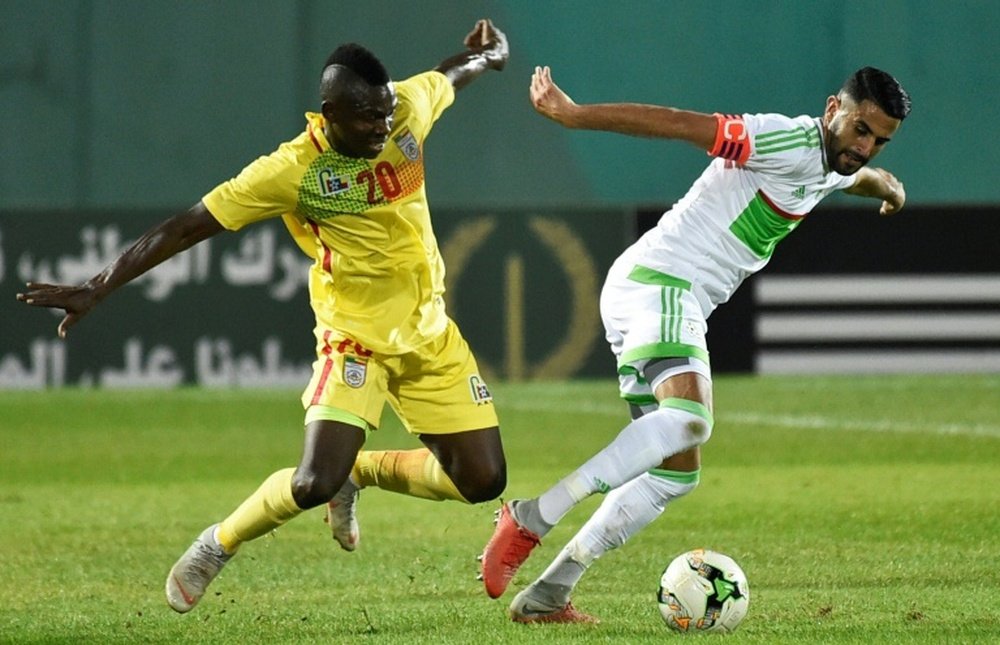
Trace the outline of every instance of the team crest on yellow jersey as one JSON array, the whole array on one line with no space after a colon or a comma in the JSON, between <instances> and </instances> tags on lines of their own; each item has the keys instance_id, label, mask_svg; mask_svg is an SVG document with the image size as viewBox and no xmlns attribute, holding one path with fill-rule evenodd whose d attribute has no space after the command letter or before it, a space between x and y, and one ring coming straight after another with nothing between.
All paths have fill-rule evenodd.
<instances>
[{"instance_id":1,"label":"team crest on yellow jersey","mask_svg":"<svg viewBox=\"0 0 1000 645\"><path fill-rule=\"evenodd\" d=\"M469 382L473 400L476 404L484 404L492 401L492 396L486 385L478 375L473 375L469 377Z\"/></svg>"},{"instance_id":2,"label":"team crest on yellow jersey","mask_svg":"<svg viewBox=\"0 0 1000 645\"><path fill-rule=\"evenodd\" d=\"M408 160L416 162L420 157L420 150L419 145L415 137L407 127L399 134L392 138L397 146Z\"/></svg>"},{"instance_id":3,"label":"team crest on yellow jersey","mask_svg":"<svg viewBox=\"0 0 1000 645\"><path fill-rule=\"evenodd\" d=\"M346 384L353 388L360 388L365 384L367 367L366 362L351 356L344 356L344 362L343 379Z\"/></svg>"}]
</instances>

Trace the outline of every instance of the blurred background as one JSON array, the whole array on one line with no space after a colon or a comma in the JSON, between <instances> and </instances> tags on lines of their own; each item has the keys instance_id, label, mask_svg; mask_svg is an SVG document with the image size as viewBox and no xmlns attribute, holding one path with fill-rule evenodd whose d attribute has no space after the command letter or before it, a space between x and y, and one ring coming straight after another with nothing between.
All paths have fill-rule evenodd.
<instances>
[{"instance_id":1,"label":"blurred background","mask_svg":"<svg viewBox=\"0 0 1000 645\"><path fill-rule=\"evenodd\" d=\"M301 132L304 112L318 108L317 83L323 60L338 44L354 40L377 53L397 80L428 69L462 48L462 39L479 17L490 17L509 37L512 57L504 73L487 75L460 92L426 144L427 188L440 245L449 267L449 306L490 377L511 380L612 376L614 364L602 336L596 301L604 273L616 255L688 189L708 161L703 153L685 144L565 130L533 113L526 90L535 65L550 65L557 82L579 102L636 101L707 111L820 115L826 98L859 66L874 65L895 74L913 97L914 111L877 161L907 184L908 210L898 218L879 219L875 202L832 196L778 249L770 266L713 315L710 325L711 364L719 372L1000 372L1000 180L997 34L1000 3L921 0L869 2L539 2L532 0L351 3L314 1L0 0L0 388L36 389L61 386L158 387L193 384L211 387L304 386L313 356L312 321L305 291L305 261L278 225L265 224L213 239L163 265L103 304L63 342L54 335L59 316L15 303L14 295L26 280L79 282L94 274L148 227L191 204L254 159Z\"/></svg>"}]
</instances>

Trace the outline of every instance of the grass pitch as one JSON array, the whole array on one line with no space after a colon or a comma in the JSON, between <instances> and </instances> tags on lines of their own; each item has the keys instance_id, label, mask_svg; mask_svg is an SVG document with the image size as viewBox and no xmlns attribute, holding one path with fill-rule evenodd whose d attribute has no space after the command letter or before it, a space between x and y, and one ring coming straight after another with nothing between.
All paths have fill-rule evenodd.
<instances>
[{"instance_id":1,"label":"grass pitch","mask_svg":"<svg viewBox=\"0 0 1000 645\"><path fill-rule=\"evenodd\" d=\"M494 503L476 506L415 500L377 490L361 493L362 544L354 554L338 550L316 509L244 548L187 616L173 613L162 598L168 568L205 526L222 518L272 471L297 463L302 444L298 392L177 391L0 393L0 642L467 643L660 643L675 638L660 621L654 598L659 573L675 554L701 545L727 553L743 565L751 585L751 612L729 643L1000 643L1000 431L1000 376L933 377L791 378L719 377L716 382L716 428L704 451L702 485L629 543L598 561L579 585L573 602L604 621L598 626L520 626L507 621L504 610L515 592L538 575L599 502L595 496L573 511L545 540L500 601L489 601L476 579L476 556L491 533ZM502 385L494 387L509 463L508 498L537 494L606 444L625 422L625 409L612 381ZM412 447L416 445L391 418L370 440L369 447Z\"/></svg>"}]
</instances>

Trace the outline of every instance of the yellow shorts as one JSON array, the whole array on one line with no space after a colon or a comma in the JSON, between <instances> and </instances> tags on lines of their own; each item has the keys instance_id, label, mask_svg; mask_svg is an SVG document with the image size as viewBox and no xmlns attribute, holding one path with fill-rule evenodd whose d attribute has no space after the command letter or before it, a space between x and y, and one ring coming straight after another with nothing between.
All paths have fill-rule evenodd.
<instances>
[{"instance_id":1,"label":"yellow shorts","mask_svg":"<svg viewBox=\"0 0 1000 645\"><path fill-rule=\"evenodd\" d=\"M367 350L357 342L336 331L317 327L317 359L313 366L313 375L302 397L304 408L319 405L331 407L361 418L373 428L378 427L385 403L389 402L408 431L414 434L447 434L496 427L498 422L491 395L479 373L476 361L455 323L450 320L446 329L439 337L414 351L400 355L381 355Z\"/></svg>"}]
</instances>

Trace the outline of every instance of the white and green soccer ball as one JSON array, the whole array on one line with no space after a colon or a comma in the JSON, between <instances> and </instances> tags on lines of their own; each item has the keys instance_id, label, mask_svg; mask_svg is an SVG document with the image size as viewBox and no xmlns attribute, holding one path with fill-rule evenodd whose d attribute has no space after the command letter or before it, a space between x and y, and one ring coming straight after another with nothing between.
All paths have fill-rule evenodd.
<instances>
[{"instance_id":1,"label":"white and green soccer ball","mask_svg":"<svg viewBox=\"0 0 1000 645\"><path fill-rule=\"evenodd\" d=\"M731 558L723 554L705 549L697 549L677 556L665 569L661 577L657 598L659 609L666 623L671 629L681 632L730 632L736 629L747 613L750 599L747 578L738 564Z\"/></svg>"}]
</instances>

